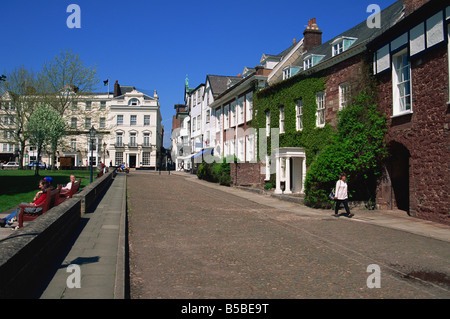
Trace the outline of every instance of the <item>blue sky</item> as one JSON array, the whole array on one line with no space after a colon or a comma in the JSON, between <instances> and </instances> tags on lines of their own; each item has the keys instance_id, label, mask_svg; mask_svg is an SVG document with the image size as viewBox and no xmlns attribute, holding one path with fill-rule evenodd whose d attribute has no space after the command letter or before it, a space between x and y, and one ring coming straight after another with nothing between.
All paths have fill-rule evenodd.
<instances>
[{"instance_id":1,"label":"blue sky","mask_svg":"<svg viewBox=\"0 0 450 319\"><path fill-rule=\"evenodd\" d=\"M184 82L187 74L192 87L204 82L207 74L234 75L240 74L245 66L253 67L258 64L263 53L278 54L292 44L292 38L301 39L308 20L315 17L326 41L366 19L371 14L366 12L368 4L377 3L383 9L396 0L375 0L323 1L284 0L270 1L264 0L192 1L112 0L15 0L2 2L0 6L0 29L2 34L0 52L0 74L22 65L38 72L44 62L52 59L62 50L70 49L79 55L86 65L96 66L101 81L110 78L111 84L118 80L121 85L132 85L145 93L152 95L154 90L158 90L165 132L164 145L169 147L172 116L174 112L174 104L184 103ZM69 15L66 10L71 3L81 7L81 29L69 29L65 23ZM103 85L99 83L99 91L105 91Z\"/></svg>"}]
</instances>

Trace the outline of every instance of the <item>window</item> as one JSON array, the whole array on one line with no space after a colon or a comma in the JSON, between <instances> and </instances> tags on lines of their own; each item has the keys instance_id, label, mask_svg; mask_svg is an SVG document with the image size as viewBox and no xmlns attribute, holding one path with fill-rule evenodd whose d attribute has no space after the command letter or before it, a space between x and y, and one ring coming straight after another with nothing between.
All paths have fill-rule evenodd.
<instances>
[{"instance_id":1,"label":"window","mask_svg":"<svg viewBox=\"0 0 450 319\"><path fill-rule=\"evenodd\" d=\"M86 102L86 111L91 111L91 102L89 101L90 102Z\"/></svg>"},{"instance_id":2,"label":"window","mask_svg":"<svg viewBox=\"0 0 450 319\"><path fill-rule=\"evenodd\" d=\"M150 152L143 152L142 155L142 165L147 166L151 165L150 164Z\"/></svg>"},{"instance_id":3,"label":"window","mask_svg":"<svg viewBox=\"0 0 450 319\"><path fill-rule=\"evenodd\" d=\"M317 106L316 119L316 126L319 127L323 127L325 124L325 94L323 91L321 92L316 93L316 102Z\"/></svg>"},{"instance_id":4,"label":"window","mask_svg":"<svg viewBox=\"0 0 450 319\"><path fill-rule=\"evenodd\" d=\"M100 110L105 110L106 108L106 101L101 101L100 104Z\"/></svg>"},{"instance_id":5,"label":"window","mask_svg":"<svg viewBox=\"0 0 450 319\"><path fill-rule=\"evenodd\" d=\"M279 117L279 127L280 133L285 133L285 128L284 123L285 125L285 120L284 107L283 106L279 107L279 109L280 114Z\"/></svg>"},{"instance_id":6,"label":"window","mask_svg":"<svg viewBox=\"0 0 450 319\"><path fill-rule=\"evenodd\" d=\"M313 61L312 57L309 58L304 60L304 70L306 70L312 67L313 65Z\"/></svg>"},{"instance_id":7,"label":"window","mask_svg":"<svg viewBox=\"0 0 450 319\"><path fill-rule=\"evenodd\" d=\"M144 133L143 138L143 146L148 147L151 145L150 142L150 133Z\"/></svg>"},{"instance_id":8,"label":"window","mask_svg":"<svg viewBox=\"0 0 450 319\"><path fill-rule=\"evenodd\" d=\"M121 132L117 132L116 135L116 146L119 147L123 147L123 133Z\"/></svg>"},{"instance_id":9,"label":"window","mask_svg":"<svg viewBox=\"0 0 450 319\"><path fill-rule=\"evenodd\" d=\"M255 160L255 136L253 135L247 135L246 138L246 161L249 162L254 162Z\"/></svg>"},{"instance_id":10,"label":"window","mask_svg":"<svg viewBox=\"0 0 450 319\"><path fill-rule=\"evenodd\" d=\"M91 118L85 118L85 129L90 129L91 127Z\"/></svg>"},{"instance_id":11,"label":"window","mask_svg":"<svg viewBox=\"0 0 450 319\"><path fill-rule=\"evenodd\" d=\"M123 152L116 152L115 155L115 166L120 166L123 162Z\"/></svg>"},{"instance_id":12,"label":"window","mask_svg":"<svg viewBox=\"0 0 450 319\"><path fill-rule=\"evenodd\" d=\"M283 80L287 79L291 77L291 68L289 67L285 67L287 68L283 69Z\"/></svg>"},{"instance_id":13,"label":"window","mask_svg":"<svg viewBox=\"0 0 450 319\"><path fill-rule=\"evenodd\" d=\"M237 147L238 147L237 153L237 157L241 163L245 161L244 155L245 157L244 149L244 145L245 141L244 138L239 138Z\"/></svg>"},{"instance_id":14,"label":"window","mask_svg":"<svg viewBox=\"0 0 450 319\"><path fill-rule=\"evenodd\" d=\"M297 131L299 131L303 130L303 103L302 99L300 99L296 101L296 127Z\"/></svg>"},{"instance_id":15,"label":"window","mask_svg":"<svg viewBox=\"0 0 450 319\"><path fill-rule=\"evenodd\" d=\"M333 56L335 56L343 52L344 50L344 45L343 41L341 41L333 45Z\"/></svg>"},{"instance_id":16,"label":"window","mask_svg":"<svg viewBox=\"0 0 450 319\"><path fill-rule=\"evenodd\" d=\"M195 132L196 130L196 118L193 118L192 125L192 132Z\"/></svg>"},{"instance_id":17,"label":"window","mask_svg":"<svg viewBox=\"0 0 450 319\"><path fill-rule=\"evenodd\" d=\"M207 110L206 113L206 123L209 123L210 121L210 110Z\"/></svg>"},{"instance_id":18,"label":"window","mask_svg":"<svg viewBox=\"0 0 450 319\"><path fill-rule=\"evenodd\" d=\"M236 125L236 103L235 101L231 103L230 114L231 112L231 120L230 127L232 127Z\"/></svg>"},{"instance_id":19,"label":"window","mask_svg":"<svg viewBox=\"0 0 450 319\"><path fill-rule=\"evenodd\" d=\"M201 130L201 117L200 114L197 118L197 130Z\"/></svg>"},{"instance_id":20,"label":"window","mask_svg":"<svg viewBox=\"0 0 450 319\"><path fill-rule=\"evenodd\" d=\"M136 126L137 124L137 115L131 115L130 118L130 126Z\"/></svg>"},{"instance_id":21,"label":"window","mask_svg":"<svg viewBox=\"0 0 450 319\"><path fill-rule=\"evenodd\" d=\"M357 39L358 38L344 37L339 37L331 43L332 47L332 56L335 56L340 54L349 48Z\"/></svg>"},{"instance_id":22,"label":"window","mask_svg":"<svg viewBox=\"0 0 450 319\"><path fill-rule=\"evenodd\" d=\"M73 101L72 101L71 105L71 109L73 110L77 110L77 102Z\"/></svg>"},{"instance_id":23,"label":"window","mask_svg":"<svg viewBox=\"0 0 450 319\"><path fill-rule=\"evenodd\" d=\"M101 128L105 128L106 126L106 118L102 117L101 119L100 117L99 126Z\"/></svg>"},{"instance_id":24,"label":"window","mask_svg":"<svg viewBox=\"0 0 450 319\"><path fill-rule=\"evenodd\" d=\"M150 126L150 115L144 115L144 126Z\"/></svg>"},{"instance_id":25,"label":"window","mask_svg":"<svg viewBox=\"0 0 450 319\"><path fill-rule=\"evenodd\" d=\"M343 83L339 85L339 110L341 110L350 102L351 96L351 88L349 84L347 83Z\"/></svg>"},{"instance_id":26,"label":"window","mask_svg":"<svg viewBox=\"0 0 450 319\"><path fill-rule=\"evenodd\" d=\"M267 137L270 136L270 111L266 111L265 116L266 114L266 135Z\"/></svg>"},{"instance_id":27,"label":"window","mask_svg":"<svg viewBox=\"0 0 450 319\"><path fill-rule=\"evenodd\" d=\"M131 106L138 106L140 105L140 101L136 98L132 98L131 100L130 98L128 105Z\"/></svg>"},{"instance_id":28,"label":"window","mask_svg":"<svg viewBox=\"0 0 450 319\"><path fill-rule=\"evenodd\" d=\"M71 128L76 129L77 127L77 118L71 118Z\"/></svg>"},{"instance_id":29,"label":"window","mask_svg":"<svg viewBox=\"0 0 450 319\"><path fill-rule=\"evenodd\" d=\"M137 146L136 139L137 134L135 132L131 132L130 135L129 146L134 147L136 147Z\"/></svg>"},{"instance_id":30,"label":"window","mask_svg":"<svg viewBox=\"0 0 450 319\"><path fill-rule=\"evenodd\" d=\"M251 121L253 116L253 93L248 93L246 97L246 121Z\"/></svg>"},{"instance_id":31,"label":"window","mask_svg":"<svg viewBox=\"0 0 450 319\"><path fill-rule=\"evenodd\" d=\"M224 108L224 129L228 129L229 127L229 105L225 105Z\"/></svg>"},{"instance_id":32,"label":"window","mask_svg":"<svg viewBox=\"0 0 450 319\"><path fill-rule=\"evenodd\" d=\"M97 159L98 158L89 156L89 161L90 165L95 166L97 165Z\"/></svg>"},{"instance_id":33,"label":"window","mask_svg":"<svg viewBox=\"0 0 450 319\"><path fill-rule=\"evenodd\" d=\"M216 132L220 132L220 124L221 114L221 110L219 107L216 111Z\"/></svg>"},{"instance_id":34,"label":"window","mask_svg":"<svg viewBox=\"0 0 450 319\"><path fill-rule=\"evenodd\" d=\"M75 152L77 150L76 146L77 142L76 144L76 139L71 139L71 145L70 143L72 151Z\"/></svg>"},{"instance_id":35,"label":"window","mask_svg":"<svg viewBox=\"0 0 450 319\"><path fill-rule=\"evenodd\" d=\"M123 125L124 116L122 115L117 115L117 125Z\"/></svg>"},{"instance_id":36,"label":"window","mask_svg":"<svg viewBox=\"0 0 450 319\"><path fill-rule=\"evenodd\" d=\"M412 109L411 106L411 68L410 64L408 60L408 55L406 50L405 50L393 56L393 115L399 115L405 113L410 113Z\"/></svg>"},{"instance_id":37,"label":"window","mask_svg":"<svg viewBox=\"0 0 450 319\"><path fill-rule=\"evenodd\" d=\"M243 124L245 120L244 115L244 97L242 97L238 99L237 106L238 120L238 124Z\"/></svg>"}]
</instances>

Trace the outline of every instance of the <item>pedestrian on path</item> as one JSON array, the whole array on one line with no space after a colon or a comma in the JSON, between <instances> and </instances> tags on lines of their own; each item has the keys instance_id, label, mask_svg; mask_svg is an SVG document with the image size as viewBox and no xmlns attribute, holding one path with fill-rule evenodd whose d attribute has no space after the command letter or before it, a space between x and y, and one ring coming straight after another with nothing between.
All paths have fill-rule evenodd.
<instances>
[{"instance_id":1,"label":"pedestrian on path","mask_svg":"<svg viewBox=\"0 0 450 319\"><path fill-rule=\"evenodd\" d=\"M345 173L341 173L335 187L335 211L334 215L335 217L339 217L339 216L338 212L341 204L342 202L346 212L346 216L350 218L354 216L355 215L350 212L348 205L348 186L346 180L346 175Z\"/></svg>"}]
</instances>

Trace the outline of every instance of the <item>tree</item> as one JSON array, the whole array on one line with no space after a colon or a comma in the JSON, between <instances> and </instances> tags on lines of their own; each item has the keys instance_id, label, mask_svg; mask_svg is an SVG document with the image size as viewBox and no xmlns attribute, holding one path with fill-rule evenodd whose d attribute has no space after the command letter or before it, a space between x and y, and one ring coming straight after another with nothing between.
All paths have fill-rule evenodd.
<instances>
[{"instance_id":1,"label":"tree","mask_svg":"<svg viewBox=\"0 0 450 319\"><path fill-rule=\"evenodd\" d=\"M44 83L43 94L44 102L48 105L52 106L60 115L67 119L69 116L78 118L83 117L94 118L96 110L79 112L73 109L78 101L85 99L89 94L95 90L100 82L97 76L97 70L93 67L85 66L77 54L72 53L69 49L64 52L63 51L51 61L44 63L42 71L43 85ZM52 169L56 168L56 149L58 140L54 140L51 145L52 153Z\"/></svg>"},{"instance_id":2,"label":"tree","mask_svg":"<svg viewBox=\"0 0 450 319\"><path fill-rule=\"evenodd\" d=\"M36 107L40 102L40 98L38 91L41 89L42 83L37 75L31 70L29 70L22 66L16 68L3 77L1 90L0 107L0 128L3 132L6 141L14 142L14 144L19 146L18 155L19 153L19 169L23 169L23 161L26 148L26 143L28 139L28 133L25 128L26 124Z\"/></svg>"},{"instance_id":3,"label":"tree","mask_svg":"<svg viewBox=\"0 0 450 319\"><path fill-rule=\"evenodd\" d=\"M57 145L57 141L65 134L66 123L60 114L52 107L42 103L33 113L26 125L26 129L29 135L30 143L37 146L37 159L39 159L43 148L49 145L52 147L52 151L57 151L52 145ZM39 165L37 165L35 174L39 176Z\"/></svg>"}]
</instances>

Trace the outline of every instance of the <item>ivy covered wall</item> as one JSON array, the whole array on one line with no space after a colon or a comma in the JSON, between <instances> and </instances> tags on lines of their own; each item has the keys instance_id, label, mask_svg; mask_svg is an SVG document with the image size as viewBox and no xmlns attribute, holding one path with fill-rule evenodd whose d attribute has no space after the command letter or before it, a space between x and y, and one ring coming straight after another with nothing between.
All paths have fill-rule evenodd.
<instances>
[{"instance_id":1,"label":"ivy covered wall","mask_svg":"<svg viewBox=\"0 0 450 319\"><path fill-rule=\"evenodd\" d=\"M284 106L284 121L285 133L280 134L279 147L301 147L305 149L307 161L307 167L311 164L319 153L329 142L334 130L328 123L322 128L316 127L316 113L317 109L316 98L316 93L325 90L326 77L320 75L306 77L303 75L297 75L285 81L281 82L257 92L254 97L254 110L252 125L255 129L266 128L266 111L270 111L270 128L279 128L280 113L279 108ZM300 99L303 101L303 130L297 131L296 124L297 119L296 108L296 101ZM258 134L258 142L260 138L267 138L268 154L271 155L271 138Z\"/></svg>"}]
</instances>

